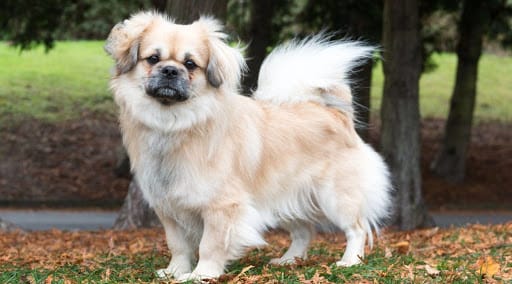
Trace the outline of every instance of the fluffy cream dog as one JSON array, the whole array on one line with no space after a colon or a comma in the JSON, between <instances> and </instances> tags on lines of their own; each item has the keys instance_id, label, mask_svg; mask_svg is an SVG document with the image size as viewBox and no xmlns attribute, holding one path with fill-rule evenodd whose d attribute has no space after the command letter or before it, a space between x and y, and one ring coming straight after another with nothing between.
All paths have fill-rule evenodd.
<instances>
[{"instance_id":1,"label":"fluffy cream dog","mask_svg":"<svg viewBox=\"0 0 512 284\"><path fill-rule=\"evenodd\" d=\"M307 248L314 234L315 223L332 223L345 232L347 239L347 249L337 265L348 266L360 263L367 236L371 245L372 227L376 229L380 219L388 214L390 206L390 186L387 168L380 156L359 138L354 129L350 90L345 77L352 67L371 56L372 49L355 42L332 42L319 36L277 48L265 61L259 75L259 86L251 98L238 95L237 90L246 62L239 50L226 44L220 24L212 18L202 18L190 25L175 25L172 20L156 13L142 12L113 27L105 49L117 63L110 86L120 110L120 121L124 142L130 157L133 171L147 200L157 213L165 229L167 244L173 256L168 267L157 272L160 277L172 276L179 280L213 278L223 274L226 264L240 257L248 247L265 245L262 234L266 229L279 226L291 232L292 243L286 254L271 262L282 264L306 257ZM199 258L194 269L197 251Z\"/></svg>"}]
</instances>

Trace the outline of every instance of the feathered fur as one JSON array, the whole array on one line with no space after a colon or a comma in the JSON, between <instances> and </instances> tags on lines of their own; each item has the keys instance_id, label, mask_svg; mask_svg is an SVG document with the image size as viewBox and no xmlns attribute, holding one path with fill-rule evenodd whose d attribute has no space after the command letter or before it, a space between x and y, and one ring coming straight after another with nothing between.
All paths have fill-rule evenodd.
<instances>
[{"instance_id":1,"label":"feathered fur","mask_svg":"<svg viewBox=\"0 0 512 284\"><path fill-rule=\"evenodd\" d=\"M116 62L116 71L111 81L111 87L120 110L120 122L125 146L129 154L133 170L146 200L154 208L163 224L172 257L168 267L157 272L162 277L170 275L181 280L217 277L222 274L227 263L241 256L247 247L263 245L262 233L269 227L281 226L291 232L292 244L286 253L272 262L281 264L294 262L296 257L305 257L317 223L332 223L344 231L347 237L347 248L338 265L349 266L360 262L368 234L371 246L371 227L377 228L379 221L388 214L390 206L390 187L388 170L381 157L358 137L354 129L348 73L360 62L371 55L371 48L358 43L330 41L321 36L277 48L264 63L254 99L238 95L237 89L245 63L239 49L227 45L219 23L210 18L203 18L189 25L178 25L158 14L142 13L113 28L106 49ZM186 84L186 100L164 103L148 94L146 86L161 76L165 88L173 89L174 79ZM165 66L177 70L172 80L162 72ZM145 59L156 54L160 60L151 64ZM198 67L187 69L186 61L192 59ZM194 264L197 250L200 259Z\"/></svg>"}]
</instances>

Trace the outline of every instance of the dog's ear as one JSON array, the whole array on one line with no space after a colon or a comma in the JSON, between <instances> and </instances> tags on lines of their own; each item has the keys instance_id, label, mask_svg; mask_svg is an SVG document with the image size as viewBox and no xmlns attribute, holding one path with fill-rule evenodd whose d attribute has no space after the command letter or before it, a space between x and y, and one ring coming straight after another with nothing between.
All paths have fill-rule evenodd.
<instances>
[{"instance_id":1,"label":"dog's ear","mask_svg":"<svg viewBox=\"0 0 512 284\"><path fill-rule=\"evenodd\" d=\"M194 23L194 25L199 25L206 34L208 41L209 55L209 59L206 70L207 79L210 85L216 88L220 88L222 86L232 89L236 89L239 87L241 76L246 70L247 66L245 60L239 47L231 47L226 42L227 36L222 30L222 25L215 19L211 17L204 17L204 16Z\"/></svg>"},{"instance_id":2,"label":"dog's ear","mask_svg":"<svg viewBox=\"0 0 512 284\"><path fill-rule=\"evenodd\" d=\"M118 75L130 71L136 64L138 60L139 52L140 38L143 33L151 24L155 19L163 17L161 15L151 12L142 12L134 15L129 19L123 21L115 25L108 36L104 49L116 62L116 71Z\"/></svg>"}]
</instances>

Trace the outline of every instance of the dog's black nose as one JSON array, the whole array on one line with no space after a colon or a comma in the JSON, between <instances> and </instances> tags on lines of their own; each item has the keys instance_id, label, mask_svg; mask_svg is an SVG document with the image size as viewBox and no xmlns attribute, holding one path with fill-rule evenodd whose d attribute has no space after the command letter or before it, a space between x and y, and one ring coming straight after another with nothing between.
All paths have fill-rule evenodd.
<instances>
[{"instance_id":1,"label":"dog's black nose","mask_svg":"<svg viewBox=\"0 0 512 284\"><path fill-rule=\"evenodd\" d=\"M162 68L160 72L161 72L161 74L170 79L172 79L178 77L179 73L179 69L173 66L166 66Z\"/></svg>"}]
</instances>

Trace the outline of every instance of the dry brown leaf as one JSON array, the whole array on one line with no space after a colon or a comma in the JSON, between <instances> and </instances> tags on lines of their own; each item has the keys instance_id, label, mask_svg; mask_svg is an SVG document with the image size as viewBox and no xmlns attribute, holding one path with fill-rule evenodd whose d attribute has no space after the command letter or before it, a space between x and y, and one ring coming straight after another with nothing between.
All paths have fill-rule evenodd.
<instances>
[{"instance_id":1,"label":"dry brown leaf","mask_svg":"<svg viewBox=\"0 0 512 284\"><path fill-rule=\"evenodd\" d=\"M426 266L425 264L425 269L428 275L432 277L435 277L439 275L440 273L441 272L437 269L427 264Z\"/></svg>"},{"instance_id":2,"label":"dry brown leaf","mask_svg":"<svg viewBox=\"0 0 512 284\"><path fill-rule=\"evenodd\" d=\"M331 275L332 275L332 272L330 266L326 265L327 264L322 264L321 266L324 270L325 268L325 273Z\"/></svg>"},{"instance_id":3,"label":"dry brown leaf","mask_svg":"<svg viewBox=\"0 0 512 284\"><path fill-rule=\"evenodd\" d=\"M409 241L400 241L400 242L393 244L390 246L396 248L396 249L399 254L405 254L409 252L410 245Z\"/></svg>"},{"instance_id":4,"label":"dry brown leaf","mask_svg":"<svg viewBox=\"0 0 512 284\"><path fill-rule=\"evenodd\" d=\"M487 257L482 257L477 261L475 265L477 273L478 273L483 276L488 278L492 278L494 275L500 271L500 264L494 261L494 259L490 256L485 256Z\"/></svg>"},{"instance_id":5,"label":"dry brown leaf","mask_svg":"<svg viewBox=\"0 0 512 284\"><path fill-rule=\"evenodd\" d=\"M391 248L390 250L387 246L385 249L385 255L384 253L385 258L390 258L392 257L392 253Z\"/></svg>"},{"instance_id":6,"label":"dry brown leaf","mask_svg":"<svg viewBox=\"0 0 512 284\"><path fill-rule=\"evenodd\" d=\"M312 284L317 284L321 283L325 281L325 278L322 276L320 276L318 269L310 280Z\"/></svg>"},{"instance_id":7,"label":"dry brown leaf","mask_svg":"<svg viewBox=\"0 0 512 284\"><path fill-rule=\"evenodd\" d=\"M239 283L240 279L246 272L254 267L253 265L249 265L249 266L244 267L239 274L234 277L236 278L234 278L228 282L230 284Z\"/></svg>"}]
</instances>

